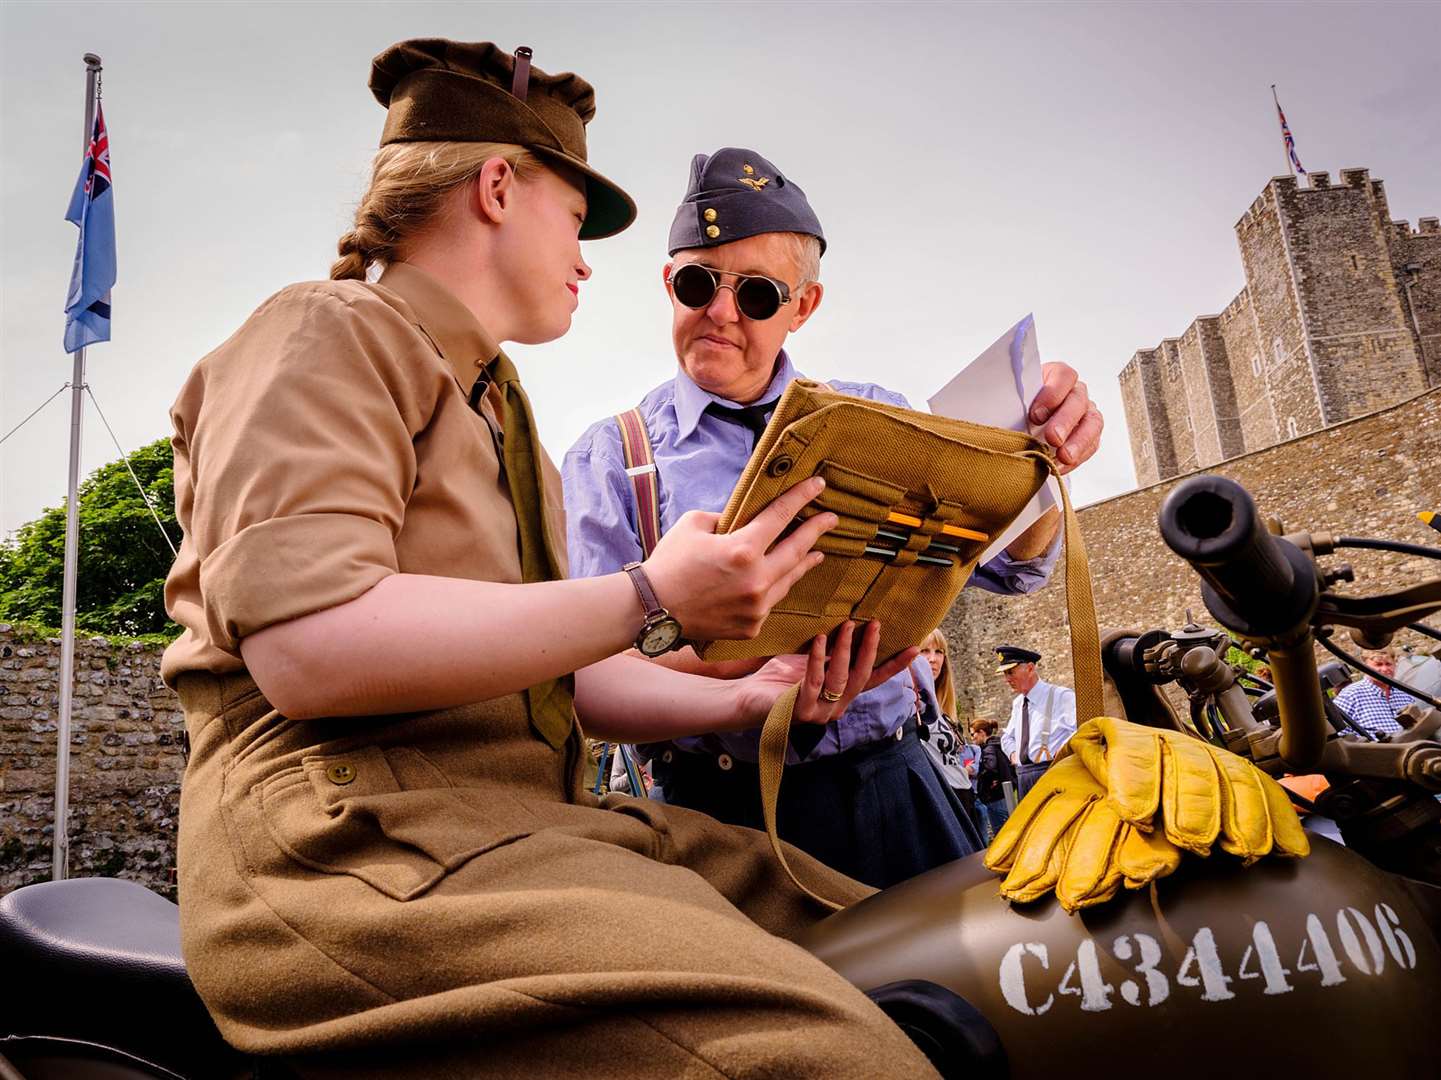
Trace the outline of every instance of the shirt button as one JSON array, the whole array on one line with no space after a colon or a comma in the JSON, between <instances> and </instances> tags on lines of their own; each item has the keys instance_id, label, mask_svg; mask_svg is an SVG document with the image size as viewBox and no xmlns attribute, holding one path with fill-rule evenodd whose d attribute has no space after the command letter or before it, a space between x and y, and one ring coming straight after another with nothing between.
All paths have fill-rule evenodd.
<instances>
[{"instance_id":1,"label":"shirt button","mask_svg":"<svg viewBox=\"0 0 1441 1080\"><path fill-rule=\"evenodd\" d=\"M663 762L668 764L673 761L673 752L670 750L665 750L662 755L661 758Z\"/></svg>"},{"instance_id":2,"label":"shirt button","mask_svg":"<svg viewBox=\"0 0 1441 1080\"><path fill-rule=\"evenodd\" d=\"M331 782L338 785L347 785L354 781L357 774L354 767L346 763L334 763L327 768L326 775Z\"/></svg>"},{"instance_id":3,"label":"shirt button","mask_svg":"<svg viewBox=\"0 0 1441 1080\"><path fill-rule=\"evenodd\" d=\"M904 736L904 725L896 730L895 737L897 741L901 741Z\"/></svg>"},{"instance_id":4,"label":"shirt button","mask_svg":"<svg viewBox=\"0 0 1441 1080\"><path fill-rule=\"evenodd\" d=\"M723 753L717 757L717 764L720 769L724 771L729 771L733 766L733 760L730 755Z\"/></svg>"}]
</instances>

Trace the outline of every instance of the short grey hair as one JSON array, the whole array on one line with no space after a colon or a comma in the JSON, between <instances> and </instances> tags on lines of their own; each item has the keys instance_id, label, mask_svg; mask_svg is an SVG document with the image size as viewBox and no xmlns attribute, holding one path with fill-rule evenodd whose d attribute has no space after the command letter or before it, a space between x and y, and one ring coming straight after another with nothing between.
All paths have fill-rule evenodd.
<instances>
[{"instance_id":1,"label":"short grey hair","mask_svg":"<svg viewBox=\"0 0 1441 1080\"><path fill-rule=\"evenodd\" d=\"M801 275L796 285L819 281L822 248L819 239L811 235L793 232L779 233L787 242L787 247L793 263Z\"/></svg>"}]
</instances>

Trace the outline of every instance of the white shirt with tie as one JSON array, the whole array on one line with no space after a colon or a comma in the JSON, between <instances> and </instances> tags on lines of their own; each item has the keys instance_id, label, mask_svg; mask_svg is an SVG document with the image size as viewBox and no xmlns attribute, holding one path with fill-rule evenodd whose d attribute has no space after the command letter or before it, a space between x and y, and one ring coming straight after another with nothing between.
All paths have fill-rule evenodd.
<instances>
[{"instance_id":1,"label":"white shirt with tie","mask_svg":"<svg viewBox=\"0 0 1441 1080\"><path fill-rule=\"evenodd\" d=\"M1009 721L1001 737L1002 750L1010 758L1016 758L1021 740L1023 701L1029 700L1029 757L1032 764L1042 764L1053 760L1076 730L1076 705L1074 692L1068 688L1040 680L1025 694L1015 696Z\"/></svg>"}]
</instances>

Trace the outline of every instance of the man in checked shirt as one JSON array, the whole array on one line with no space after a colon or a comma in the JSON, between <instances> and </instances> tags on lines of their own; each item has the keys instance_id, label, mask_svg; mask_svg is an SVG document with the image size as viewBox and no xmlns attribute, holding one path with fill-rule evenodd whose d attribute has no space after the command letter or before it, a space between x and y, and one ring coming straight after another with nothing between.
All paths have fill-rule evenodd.
<instances>
[{"instance_id":1,"label":"man in checked shirt","mask_svg":"<svg viewBox=\"0 0 1441 1080\"><path fill-rule=\"evenodd\" d=\"M1367 674L1341 690L1335 698L1336 705L1355 723L1374 734L1394 734L1403 730L1403 725L1396 719L1397 714L1416 699L1404 691L1395 688ZM1377 672L1388 677L1394 677L1394 657L1390 650L1363 652L1363 661Z\"/></svg>"}]
</instances>

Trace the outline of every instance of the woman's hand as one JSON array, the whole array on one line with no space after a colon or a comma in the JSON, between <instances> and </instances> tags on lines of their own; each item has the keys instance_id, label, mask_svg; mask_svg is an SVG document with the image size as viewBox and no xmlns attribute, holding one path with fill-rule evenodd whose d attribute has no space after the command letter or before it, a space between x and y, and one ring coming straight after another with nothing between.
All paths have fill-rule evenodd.
<instances>
[{"instance_id":1,"label":"woman's hand","mask_svg":"<svg viewBox=\"0 0 1441 1080\"><path fill-rule=\"evenodd\" d=\"M808 653L773 657L756 674L734 681L740 709L756 724L761 723L782 693L799 683L800 688L793 716L796 722L823 724L840 717L859 694L888 680L909 665L919 652L917 647L906 649L876 668L875 663L880 637L880 623L873 620L867 624L861 636L859 648L853 651L855 623L847 620L838 630L828 656L825 635L818 635L812 642Z\"/></svg>"},{"instance_id":2,"label":"woman's hand","mask_svg":"<svg viewBox=\"0 0 1441 1080\"><path fill-rule=\"evenodd\" d=\"M696 641L754 638L773 605L785 596L798 579L824 559L822 553L811 550L819 536L836 525L838 518L830 512L813 515L779 543L776 538L795 521L801 509L821 492L825 483L815 476L785 491L743 528L723 536L715 532L719 514L688 511L662 539L644 565L660 603L681 623L685 637Z\"/></svg>"}]
</instances>

